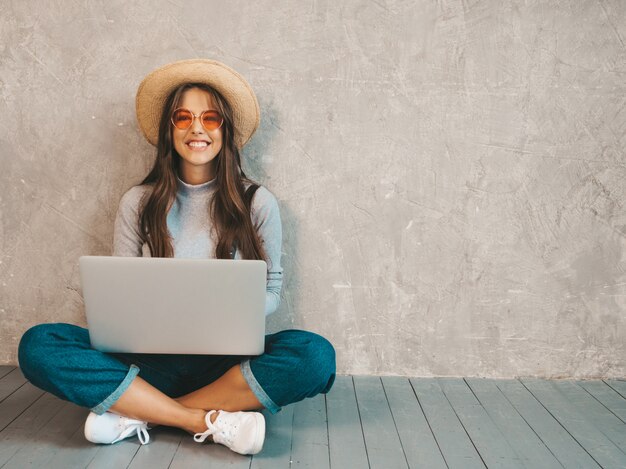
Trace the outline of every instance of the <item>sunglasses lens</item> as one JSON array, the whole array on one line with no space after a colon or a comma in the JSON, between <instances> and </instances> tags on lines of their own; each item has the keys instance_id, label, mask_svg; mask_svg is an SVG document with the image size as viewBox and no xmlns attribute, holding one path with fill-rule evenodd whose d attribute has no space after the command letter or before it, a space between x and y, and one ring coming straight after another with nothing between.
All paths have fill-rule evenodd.
<instances>
[{"instance_id":1,"label":"sunglasses lens","mask_svg":"<svg viewBox=\"0 0 626 469\"><path fill-rule=\"evenodd\" d=\"M216 111L205 111L202 115L202 123L204 127L208 130L215 130L219 128L222 124L223 120L222 116Z\"/></svg>"},{"instance_id":2,"label":"sunglasses lens","mask_svg":"<svg viewBox=\"0 0 626 469\"><path fill-rule=\"evenodd\" d=\"M193 116L191 112L187 110L183 109L177 109L173 114L171 119L173 124L176 128L182 129L186 129L190 127L193 120Z\"/></svg>"}]
</instances>

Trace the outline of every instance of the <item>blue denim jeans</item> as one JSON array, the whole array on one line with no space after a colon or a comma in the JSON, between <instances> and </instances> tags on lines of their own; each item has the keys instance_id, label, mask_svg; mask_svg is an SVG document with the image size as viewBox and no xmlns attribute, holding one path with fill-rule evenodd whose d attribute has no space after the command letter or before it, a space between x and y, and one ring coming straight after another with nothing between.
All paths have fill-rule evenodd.
<instances>
[{"instance_id":1,"label":"blue denim jeans","mask_svg":"<svg viewBox=\"0 0 626 469\"><path fill-rule=\"evenodd\" d=\"M92 349L87 329L70 324L54 323L34 326L23 335L19 345L19 363L23 373L32 384L58 397L88 408L99 414L106 412L125 391L137 375L170 397L179 397L207 385L216 380L238 363L243 375L259 402L272 413L278 412L282 406L329 391L335 379L335 352L331 344L318 334L299 330L286 330L265 336L265 351L261 356L242 356L105 353Z\"/></svg>"}]
</instances>

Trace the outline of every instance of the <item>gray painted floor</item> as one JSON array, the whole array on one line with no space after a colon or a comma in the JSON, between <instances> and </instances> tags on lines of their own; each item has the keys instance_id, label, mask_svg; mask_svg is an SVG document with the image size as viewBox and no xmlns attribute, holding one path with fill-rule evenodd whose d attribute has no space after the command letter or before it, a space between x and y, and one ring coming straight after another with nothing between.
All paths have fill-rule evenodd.
<instances>
[{"instance_id":1,"label":"gray painted floor","mask_svg":"<svg viewBox=\"0 0 626 469\"><path fill-rule=\"evenodd\" d=\"M194 443L190 435L175 429L160 427L151 431L151 444L142 447L135 438L110 446L92 445L84 440L82 426L88 411L42 392L26 381L18 368L0 366L0 468L44 467L51 468L271 468L306 467L318 469L331 468L510 468L626 468L626 380L559 381L532 379L508 380L439 378L433 379L419 378L339 376L331 393L286 407L275 416L267 415L267 434L263 452L253 457L240 456L219 445Z\"/></svg>"}]
</instances>

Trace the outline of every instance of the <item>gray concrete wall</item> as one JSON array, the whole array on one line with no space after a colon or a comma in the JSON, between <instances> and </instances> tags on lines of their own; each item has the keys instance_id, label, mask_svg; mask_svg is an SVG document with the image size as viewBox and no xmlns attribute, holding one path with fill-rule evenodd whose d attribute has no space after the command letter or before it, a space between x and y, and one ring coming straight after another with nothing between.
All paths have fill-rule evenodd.
<instances>
[{"instance_id":1,"label":"gray concrete wall","mask_svg":"<svg viewBox=\"0 0 626 469\"><path fill-rule=\"evenodd\" d=\"M626 2L619 0L511 1L256 1L213 2L139 1L38 2L26 0L0 3L0 250L0 363L15 363L19 336L32 324L56 321L84 324L77 260L83 254L106 255L111 253L112 224L121 194L145 175L154 153L139 133L133 110L136 85L151 69L174 60L197 57L217 58L241 72L256 89L262 109L262 126L245 151L247 171L277 195L283 216L285 281L281 308L269 321L270 330L294 326L320 332L336 345L340 373L513 377L518 376L625 376L626 242Z\"/></svg>"}]
</instances>

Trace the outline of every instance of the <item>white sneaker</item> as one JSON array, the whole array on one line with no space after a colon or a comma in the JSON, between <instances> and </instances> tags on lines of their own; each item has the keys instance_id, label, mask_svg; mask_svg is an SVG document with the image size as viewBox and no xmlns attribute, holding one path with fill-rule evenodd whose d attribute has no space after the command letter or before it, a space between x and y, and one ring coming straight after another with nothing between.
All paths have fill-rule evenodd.
<instances>
[{"instance_id":1,"label":"white sneaker","mask_svg":"<svg viewBox=\"0 0 626 469\"><path fill-rule=\"evenodd\" d=\"M265 420L262 414L258 412L232 412L220 411L214 422L211 422L211 415L215 413L215 410L211 410L205 415L205 420L208 430L202 433L196 433L193 439L197 442L203 442L208 436L212 435L215 443L221 444L240 454L255 454L262 450L265 434Z\"/></svg>"},{"instance_id":2,"label":"white sneaker","mask_svg":"<svg viewBox=\"0 0 626 469\"><path fill-rule=\"evenodd\" d=\"M112 444L127 438L137 435L142 445L148 443L150 439L148 432L147 422L132 419L109 412L99 415L91 412L87 418L84 428L85 437L89 442L97 443Z\"/></svg>"}]
</instances>

